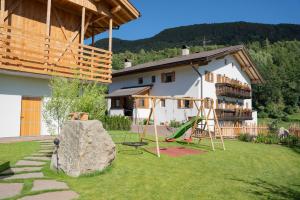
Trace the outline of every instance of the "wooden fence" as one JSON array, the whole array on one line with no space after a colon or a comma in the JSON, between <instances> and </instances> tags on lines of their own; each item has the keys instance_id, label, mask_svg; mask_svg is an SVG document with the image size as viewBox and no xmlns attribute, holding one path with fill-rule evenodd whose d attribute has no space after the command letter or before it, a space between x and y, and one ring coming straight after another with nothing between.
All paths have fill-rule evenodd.
<instances>
[{"instance_id":1,"label":"wooden fence","mask_svg":"<svg viewBox=\"0 0 300 200\"><path fill-rule=\"evenodd\" d=\"M296 124L291 124L289 128L289 133L294 135L298 137L300 137L300 124L298 124L294 123Z\"/></svg>"},{"instance_id":2,"label":"wooden fence","mask_svg":"<svg viewBox=\"0 0 300 200\"><path fill-rule=\"evenodd\" d=\"M269 131L269 127L266 125L259 125L253 124L249 124L247 125L229 126L220 126L222 133L224 137L229 137L233 138L238 136L243 133L246 134L246 133L252 135L257 136L255 135L262 134L267 134Z\"/></svg>"}]
</instances>

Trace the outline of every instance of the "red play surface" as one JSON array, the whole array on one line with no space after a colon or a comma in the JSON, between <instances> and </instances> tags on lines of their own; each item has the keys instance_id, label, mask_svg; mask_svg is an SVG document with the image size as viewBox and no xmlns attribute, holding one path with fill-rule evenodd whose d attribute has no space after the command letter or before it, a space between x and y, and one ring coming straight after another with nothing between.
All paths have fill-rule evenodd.
<instances>
[{"instance_id":1,"label":"red play surface","mask_svg":"<svg viewBox=\"0 0 300 200\"><path fill-rule=\"evenodd\" d=\"M183 147L170 147L166 148L160 148L160 153L163 154L167 155L171 157L179 157L188 155L192 155L206 153L206 151L191 149L190 149ZM156 147L148 149L150 150L150 151L156 154Z\"/></svg>"}]
</instances>

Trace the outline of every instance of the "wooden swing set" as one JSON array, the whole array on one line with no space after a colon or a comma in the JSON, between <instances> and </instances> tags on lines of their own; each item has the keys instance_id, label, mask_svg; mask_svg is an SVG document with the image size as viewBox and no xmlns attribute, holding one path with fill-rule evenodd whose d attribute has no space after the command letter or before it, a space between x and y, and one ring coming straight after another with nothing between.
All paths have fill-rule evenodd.
<instances>
[{"instance_id":1,"label":"wooden swing set","mask_svg":"<svg viewBox=\"0 0 300 200\"><path fill-rule=\"evenodd\" d=\"M208 98L204 99L201 99L186 97L158 96L138 95L133 95L134 100L143 99L149 99L151 102L150 112L147 119L145 126L144 124L143 132L139 135L141 143L145 140L151 140L146 138L146 132L151 120L151 116L153 118L153 122L155 135L156 151L157 156L160 157L160 150L158 137L157 124L156 111L156 107L161 100L175 100L188 101L192 101L197 109L197 113L195 121L192 127L192 132L189 138L197 138L200 144L201 138L209 138L211 143L212 150L215 151L215 143L221 143L224 151L225 149L224 141L222 133L214 107L214 101ZM209 121L213 121L214 125L210 124ZM211 112L213 117L210 119ZM221 141L216 141L218 139ZM214 127L214 130L211 128ZM204 136L207 135L209 136ZM190 144L190 139L189 142Z\"/></svg>"}]
</instances>

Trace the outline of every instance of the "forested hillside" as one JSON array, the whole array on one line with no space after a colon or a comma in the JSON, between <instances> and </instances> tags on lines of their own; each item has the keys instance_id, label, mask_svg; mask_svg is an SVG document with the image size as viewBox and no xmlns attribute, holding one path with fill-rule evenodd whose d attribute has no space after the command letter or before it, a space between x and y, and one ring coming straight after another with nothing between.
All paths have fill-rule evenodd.
<instances>
[{"instance_id":1,"label":"forested hillside","mask_svg":"<svg viewBox=\"0 0 300 200\"><path fill-rule=\"evenodd\" d=\"M253 59L266 82L261 85L254 86L253 91L253 99L254 107L258 110L261 117L284 118L289 114L299 112L300 100L300 41L286 41L271 43L266 39L262 42L253 42L248 44L247 47ZM127 51L123 53L115 54L113 58L113 65L114 69L119 69L123 67L124 59L127 58L132 60L134 65L160 59L177 56L181 53L181 48L165 48L167 49L156 51L153 50L149 51L142 49L137 53ZM215 45L203 47L201 46L195 46L191 47L191 52L196 52L223 47L223 45L216 46Z\"/></svg>"},{"instance_id":2,"label":"forested hillside","mask_svg":"<svg viewBox=\"0 0 300 200\"><path fill-rule=\"evenodd\" d=\"M262 42L267 38L272 43L279 41L300 40L300 25L288 24L277 24L279 25L239 22L234 22L232 23L200 24L166 29L153 37L139 40L131 41L123 40L115 38L113 41L113 48L115 53L124 52L127 50L133 52L139 52L141 48L147 51L152 50L161 50L168 48L181 47L182 45L195 46L206 44L207 45L234 45L243 43L247 44L255 41ZM95 46L106 49L108 40L104 39L96 42Z\"/></svg>"}]
</instances>

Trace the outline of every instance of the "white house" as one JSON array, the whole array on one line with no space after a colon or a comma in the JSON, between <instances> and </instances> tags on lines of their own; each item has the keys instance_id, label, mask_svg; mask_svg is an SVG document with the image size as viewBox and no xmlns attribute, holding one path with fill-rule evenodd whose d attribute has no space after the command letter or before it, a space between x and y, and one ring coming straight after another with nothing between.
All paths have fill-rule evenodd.
<instances>
[{"instance_id":1,"label":"white house","mask_svg":"<svg viewBox=\"0 0 300 200\"><path fill-rule=\"evenodd\" d=\"M213 99L215 103L214 107L221 124L230 123L236 123L243 124L249 122L256 123L257 119L257 114L252 109L252 97L251 84L256 84L264 81L252 61L244 46L240 45L204 52L189 54L189 49L183 48L181 56L133 66L128 61L125 65L125 69L112 72L112 83L109 87L109 115L125 115L140 119L146 119L149 115L151 104L147 99L134 100L131 95L142 94L153 96L172 96L179 97L208 98ZM168 123L172 120L183 122L196 115L197 110L191 102L187 101L164 100L160 104L156 109L157 121L162 124Z\"/></svg>"},{"instance_id":2,"label":"white house","mask_svg":"<svg viewBox=\"0 0 300 200\"><path fill-rule=\"evenodd\" d=\"M49 81L52 77L79 78L82 80L106 84L111 82L112 44L112 30L132 20L137 19L140 15L139 11L127 0L118 0L114 1L106 0L100 1L80 0L57 1L45 0L1 0L0 13L1 18L0 29L0 137L35 136L51 134L45 125L42 114L43 110L43 102L51 97L51 91L49 87ZM93 46L94 42L94 35L109 31L108 50L97 48ZM93 44L90 46L84 44L84 40L88 38L92 38Z\"/></svg>"}]
</instances>

